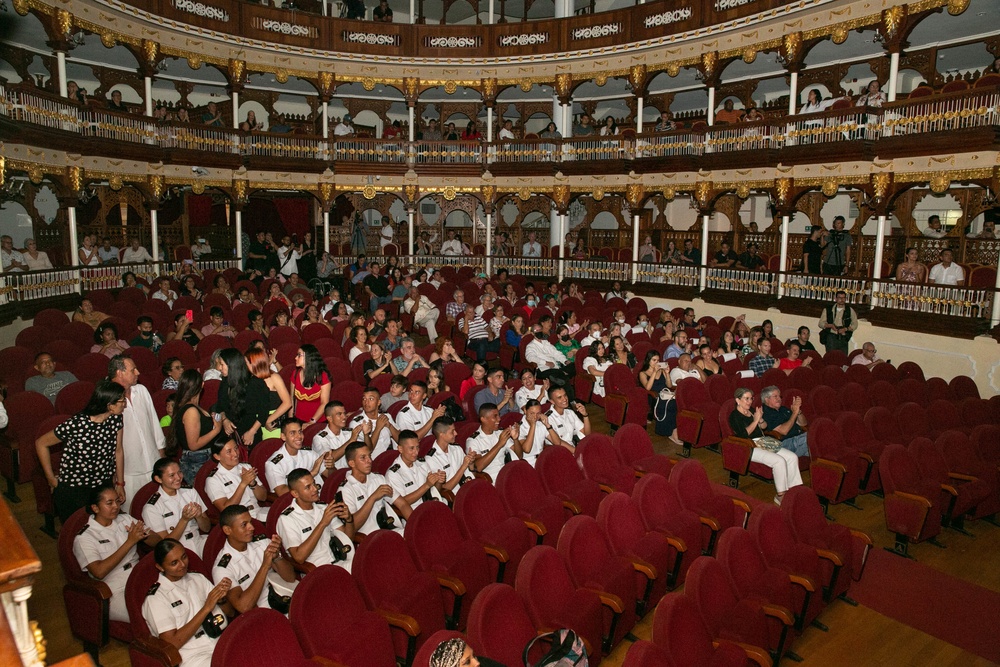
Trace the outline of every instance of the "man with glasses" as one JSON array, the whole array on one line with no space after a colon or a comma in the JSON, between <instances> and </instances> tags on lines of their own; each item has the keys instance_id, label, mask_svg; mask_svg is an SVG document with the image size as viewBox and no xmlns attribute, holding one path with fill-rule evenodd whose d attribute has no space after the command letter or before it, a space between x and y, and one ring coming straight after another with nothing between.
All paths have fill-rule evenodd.
<instances>
[{"instance_id":1,"label":"man with glasses","mask_svg":"<svg viewBox=\"0 0 1000 667\"><path fill-rule=\"evenodd\" d=\"M877 365L883 363L891 363L891 360L883 360L876 355L877 350L872 342L865 342L862 348L862 354L856 356L851 360L851 365L862 365L871 370Z\"/></svg>"},{"instance_id":2,"label":"man with glasses","mask_svg":"<svg viewBox=\"0 0 1000 667\"><path fill-rule=\"evenodd\" d=\"M839 350L847 354L849 342L858 325L858 315L847 303L847 296L845 291L841 290L835 294L835 302L826 306L822 312L818 324L820 331L820 341L825 347L827 351Z\"/></svg>"}]
</instances>

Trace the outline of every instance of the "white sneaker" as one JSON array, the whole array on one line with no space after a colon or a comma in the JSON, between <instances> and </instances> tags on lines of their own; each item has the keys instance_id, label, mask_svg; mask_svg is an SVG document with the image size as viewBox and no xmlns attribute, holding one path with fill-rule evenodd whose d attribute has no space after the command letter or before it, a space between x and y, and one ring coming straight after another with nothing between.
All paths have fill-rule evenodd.
<instances>
[{"instance_id":1,"label":"white sneaker","mask_svg":"<svg viewBox=\"0 0 1000 667\"><path fill-rule=\"evenodd\" d=\"M780 507L782 503L782 499L779 495L775 495L773 499L774 504Z\"/></svg>"}]
</instances>

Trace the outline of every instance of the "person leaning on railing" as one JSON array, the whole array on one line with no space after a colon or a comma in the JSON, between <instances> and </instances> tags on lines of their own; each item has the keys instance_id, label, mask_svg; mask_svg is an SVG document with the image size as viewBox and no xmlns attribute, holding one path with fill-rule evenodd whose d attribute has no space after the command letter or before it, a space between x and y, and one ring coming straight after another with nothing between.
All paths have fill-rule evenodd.
<instances>
[{"instance_id":1,"label":"person leaning on railing","mask_svg":"<svg viewBox=\"0 0 1000 667\"><path fill-rule=\"evenodd\" d=\"M54 268L46 252L38 250L35 240L30 237L24 240L25 250L22 254L28 270L32 271L37 270L52 269Z\"/></svg>"}]
</instances>

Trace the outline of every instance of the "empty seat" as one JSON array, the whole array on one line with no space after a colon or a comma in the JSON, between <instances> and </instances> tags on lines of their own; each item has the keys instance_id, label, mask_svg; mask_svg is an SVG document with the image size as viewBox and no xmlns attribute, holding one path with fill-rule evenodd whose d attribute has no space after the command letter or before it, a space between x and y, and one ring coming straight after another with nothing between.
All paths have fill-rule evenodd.
<instances>
[{"instance_id":1,"label":"empty seat","mask_svg":"<svg viewBox=\"0 0 1000 667\"><path fill-rule=\"evenodd\" d=\"M898 444L908 443L909 441L904 438L898 427L896 419L892 412L887 408L880 406L874 406L865 413L863 421L874 438L882 443L889 444L893 443Z\"/></svg>"},{"instance_id":2,"label":"empty seat","mask_svg":"<svg viewBox=\"0 0 1000 667\"><path fill-rule=\"evenodd\" d=\"M627 424L645 427L647 422L648 406L646 399L647 393L643 388L638 386L633 371L623 364L613 364L605 373L604 377L605 393L605 400L604 404L606 421L614 429Z\"/></svg>"},{"instance_id":3,"label":"empty seat","mask_svg":"<svg viewBox=\"0 0 1000 667\"><path fill-rule=\"evenodd\" d=\"M705 533L709 536L705 553L710 554L714 552L714 545L719 533L729 527L745 525L746 517L751 513L751 507L745 500L726 495L714 488L701 464L695 460L680 461L673 469L669 481L676 496L682 506L698 514L702 521Z\"/></svg>"},{"instance_id":4,"label":"empty seat","mask_svg":"<svg viewBox=\"0 0 1000 667\"><path fill-rule=\"evenodd\" d=\"M974 519L992 517L1000 511L1000 472L996 466L983 459L978 449L964 432L957 431L944 431L935 442L935 446L945 457L950 472L954 477L957 485L979 479L990 489L985 498L977 504L971 516Z\"/></svg>"},{"instance_id":5,"label":"empty seat","mask_svg":"<svg viewBox=\"0 0 1000 667\"><path fill-rule=\"evenodd\" d=\"M851 411L857 413L859 417L862 417L872 404L863 386L853 383L845 383L838 391L838 397L844 411Z\"/></svg>"},{"instance_id":6,"label":"empty seat","mask_svg":"<svg viewBox=\"0 0 1000 667\"><path fill-rule=\"evenodd\" d=\"M219 638L212 656L212 667L226 667L230 665L246 665L250 667L264 667L277 664L289 667L315 667L316 663L307 658L303 653L290 622L284 615L272 609L258 607L240 615L230 623Z\"/></svg>"},{"instance_id":7,"label":"empty seat","mask_svg":"<svg viewBox=\"0 0 1000 667\"><path fill-rule=\"evenodd\" d=\"M964 532L964 517L973 511L979 503L985 501L991 490L985 481L965 475L955 474L951 471L947 459L929 438L920 437L914 439L907 448L914 460L923 479L938 484L940 488L943 525Z\"/></svg>"},{"instance_id":8,"label":"empty seat","mask_svg":"<svg viewBox=\"0 0 1000 667\"><path fill-rule=\"evenodd\" d=\"M935 437L948 430L955 430L967 433L972 430L963 420L959 407L954 402L941 399L931 400L927 406L926 411L930 427L930 433Z\"/></svg>"},{"instance_id":9,"label":"empty seat","mask_svg":"<svg viewBox=\"0 0 1000 667\"><path fill-rule=\"evenodd\" d=\"M468 635L479 651L479 657L485 657L504 665L523 665L522 655L525 648L537 635L536 628L526 609L522 600L511 586L504 584L490 584L483 589L473 602L468 623ZM532 654L531 658L537 659L539 656Z\"/></svg>"},{"instance_id":10,"label":"empty seat","mask_svg":"<svg viewBox=\"0 0 1000 667\"><path fill-rule=\"evenodd\" d=\"M546 494L537 471L525 460L515 460L503 465L494 484L508 514L522 519L527 527L537 534L539 544L544 543L552 546L556 545L561 531L567 517L563 502L557 496Z\"/></svg>"},{"instance_id":11,"label":"empty seat","mask_svg":"<svg viewBox=\"0 0 1000 667\"><path fill-rule=\"evenodd\" d=\"M816 493L823 501L825 505L852 501L859 494L863 479L866 483L875 462L867 453L859 452L850 445L834 422L827 417L822 417L809 424L808 439L811 461L811 484Z\"/></svg>"},{"instance_id":12,"label":"empty seat","mask_svg":"<svg viewBox=\"0 0 1000 667\"><path fill-rule=\"evenodd\" d=\"M455 497L454 512L463 536L477 541L491 557L491 580L513 583L521 560L530 547L535 543L535 534L528 529L521 520L508 514L494 486L484 479L476 479L462 485Z\"/></svg>"},{"instance_id":13,"label":"empty seat","mask_svg":"<svg viewBox=\"0 0 1000 667\"><path fill-rule=\"evenodd\" d=\"M901 555L907 556L909 544L934 539L941 531L942 508L939 485L922 477L914 458L901 444L891 444L886 446L880 459L880 472L884 493L884 505L887 529L895 534L895 551Z\"/></svg>"},{"instance_id":14,"label":"empty seat","mask_svg":"<svg viewBox=\"0 0 1000 667\"><path fill-rule=\"evenodd\" d=\"M44 395L33 392L21 392L9 396L4 403L8 417L8 425L0 439L0 472L7 481L6 496L14 502L19 501L14 487L18 484L30 481L37 466L37 457L21 455L25 449L35 447L37 425L54 414L53 404Z\"/></svg>"},{"instance_id":15,"label":"empty seat","mask_svg":"<svg viewBox=\"0 0 1000 667\"><path fill-rule=\"evenodd\" d=\"M613 443L617 449L622 462L632 467L637 474L658 473L667 479L675 461L668 457L654 452L651 439L645 427L637 424L625 424L614 435Z\"/></svg>"},{"instance_id":16,"label":"empty seat","mask_svg":"<svg viewBox=\"0 0 1000 667\"><path fill-rule=\"evenodd\" d=\"M974 380L968 376L964 375L957 375L949 383L949 387L951 388L958 399L973 398L980 398L980 394L979 389Z\"/></svg>"},{"instance_id":17,"label":"empty seat","mask_svg":"<svg viewBox=\"0 0 1000 667\"><path fill-rule=\"evenodd\" d=\"M635 473L631 466L625 465L621 460L611 438L606 435L598 433L593 433L584 437L577 445L575 455L587 478L595 481L607 492L620 491L631 494L635 481Z\"/></svg>"},{"instance_id":18,"label":"empty seat","mask_svg":"<svg viewBox=\"0 0 1000 667\"><path fill-rule=\"evenodd\" d=\"M596 517L599 504L604 496L598 483L585 477L571 452L564 447L546 447L536 461L535 467L539 474L544 488L548 493L556 495L566 503L572 503L574 513L581 513Z\"/></svg>"},{"instance_id":19,"label":"empty seat","mask_svg":"<svg viewBox=\"0 0 1000 667\"><path fill-rule=\"evenodd\" d=\"M681 566L678 575L678 583L683 580L686 570L697 556L708 548L708 534L702 531L700 517L694 512L683 507L672 489L668 480L658 475L646 475L637 483L632 495L632 499L637 507L647 530L655 530L680 539L688 549L682 554Z\"/></svg>"},{"instance_id":20,"label":"empty seat","mask_svg":"<svg viewBox=\"0 0 1000 667\"><path fill-rule=\"evenodd\" d=\"M879 380L869 385L865 391L871 406L882 406L894 410L901 402L896 389L891 383L883 380ZM850 388L854 389L861 386L857 385ZM906 401L913 400L907 397Z\"/></svg>"},{"instance_id":21,"label":"empty seat","mask_svg":"<svg viewBox=\"0 0 1000 667\"><path fill-rule=\"evenodd\" d=\"M691 448L717 445L723 438L718 423L719 405L712 400L707 390L700 380L693 378L684 378L677 385L676 389L678 437L684 442L685 455L690 455Z\"/></svg>"}]
</instances>

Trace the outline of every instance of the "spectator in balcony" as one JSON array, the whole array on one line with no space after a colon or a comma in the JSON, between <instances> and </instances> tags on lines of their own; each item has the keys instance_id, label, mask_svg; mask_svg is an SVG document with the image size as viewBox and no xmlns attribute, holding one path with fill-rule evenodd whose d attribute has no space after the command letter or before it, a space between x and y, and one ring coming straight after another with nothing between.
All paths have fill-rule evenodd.
<instances>
[{"instance_id":1,"label":"spectator in balcony","mask_svg":"<svg viewBox=\"0 0 1000 667\"><path fill-rule=\"evenodd\" d=\"M619 133L619 129L615 120L611 115L607 116L603 125L600 130L600 136L617 136Z\"/></svg>"},{"instance_id":2,"label":"spectator in balcony","mask_svg":"<svg viewBox=\"0 0 1000 667\"><path fill-rule=\"evenodd\" d=\"M922 235L929 238L941 238L947 235L948 231L944 229L943 230L939 215L931 215L928 219L928 227L922 231Z\"/></svg>"},{"instance_id":3,"label":"spectator in balcony","mask_svg":"<svg viewBox=\"0 0 1000 667\"><path fill-rule=\"evenodd\" d=\"M672 119L671 113L667 110L661 112L660 117L654 128L654 132L667 132L676 130L676 124Z\"/></svg>"},{"instance_id":4,"label":"spectator in balcony","mask_svg":"<svg viewBox=\"0 0 1000 667\"><path fill-rule=\"evenodd\" d=\"M292 127L287 123L283 114L277 113L270 128L270 133L283 134L287 134L292 132Z\"/></svg>"},{"instance_id":5,"label":"spectator in balcony","mask_svg":"<svg viewBox=\"0 0 1000 667\"><path fill-rule=\"evenodd\" d=\"M384 22L389 23L393 22L393 11L388 5L387 0L380 0L379 4L373 11L372 17L375 22Z\"/></svg>"},{"instance_id":6,"label":"spectator in balcony","mask_svg":"<svg viewBox=\"0 0 1000 667\"><path fill-rule=\"evenodd\" d=\"M738 260L736 253L731 248L729 242L723 241L720 246L720 250L714 256L711 263L714 268L732 268Z\"/></svg>"},{"instance_id":7,"label":"spectator in balcony","mask_svg":"<svg viewBox=\"0 0 1000 667\"><path fill-rule=\"evenodd\" d=\"M177 109L175 121L181 123L190 123L191 121L188 109L180 105Z\"/></svg>"},{"instance_id":8,"label":"spectator in balcony","mask_svg":"<svg viewBox=\"0 0 1000 667\"><path fill-rule=\"evenodd\" d=\"M353 137L355 134L355 130L352 123L352 118L350 114L345 114L342 119L334 128L334 137Z\"/></svg>"},{"instance_id":9,"label":"spectator in balcony","mask_svg":"<svg viewBox=\"0 0 1000 667\"><path fill-rule=\"evenodd\" d=\"M206 111L202 116L202 124L215 127L223 127L222 113L218 108L215 102L208 102Z\"/></svg>"},{"instance_id":10,"label":"spectator in balcony","mask_svg":"<svg viewBox=\"0 0 1000 667\"><path fill-rule=\"evenodd\" d=\"M821 92L817 88L813 88L808 91L806 104L800 107L799 115L822 112L828 109L840 99L844 99L850 101L850 97L846 96L837 98L823 99Z\"/></svg>"},{"instance_id":11,"label":"spectator in balcony","mask_svg":"<svg viewBox=\"0 0 1000 667\"><path fill-rule=\"evenodd\" d=\"M941 262L933 266L930 271L929 278L929 284L957 286L964 287L965 283L965 276L963 268L957 264L953 262L953 252L949 249L943 249L939 255Z\"/></svg>"},{"instance_id":12,"label":"spectator in balcony","mask_svg":"<svg viewBox=\"0 0 1000 667\"><path fill-rule=\"evenodd\" d=\"M83 104L87 104L87 91L80 88L76 81L71 80L67 82L67 93L66 97L70 100Z\"/></svg>"},{"instance_id":13,"label":"spectator in balcony","mask_svg":"<svg viewBox=\"0 0 1000 667\"><path fill-rule=\"evenodd\" d=\"M701 257L700 250L694 246L692 239L684 239L684 250L680 257L681 263L688 265L701 265Z\"/></svg>"},{"instance_id":14,"label":"spectator in balcony","mask_svg":"<svg viewBox=\"0 0 1000 667\"><path fill-rule=\"evenodd\" d=\"M277 253L280 273L287 279L290 275L298 273L298 261L301 257L300 249L292 241L290 236L286 235L282 237L282 245L278 249Z\"/></svg>"},{"instance_id":15,"label":"spectator in balcony","mask_svg":"<svg viewBox=\"0 0 1000 667\"><path fill-rule=\"evenodd\" d=\"M823 274L839 276L846 274L850 262L853 243L850 233L845 231L845 218L841 216L836 216L833 221L833 228L829 233L824 235L827 239L824 244L823 269Z\"/></svg>"},{"instance_id":16,"label":"spectator in balcony","mask_svg":"<svg viewBox=\"0 0 1000 667\"><path fill-rule=\"evenodd\" d=\"M54 268L46 252L37 250L37 246L35 240L30 237L24 240L25 250L22 254L28 271L38 270L50 269Z\"/></svg>"},{"instance_id":17,"label":"spectator in balcony","mask_svg":"<svg viewBox=\"0 0 1000 667\"><path fill-rule=\"evenodd\" d=\"M542 255L542 249L541 244L537 242L535 231L528 232L528 240L523 244L522 253L523 257L529 257L540 258Z\"/></svg>"},{"instance_id":18,"label":"spectator in balcony","mask_svg":"<svg viewBox=\"0 0 1000 667\"><path fill-rule=\"evenodd\" d=\"M134 236L131 240L130 247L126 248L122 257L122 262L126 264L134 263L149 262L155 261L145 248L141 246L138 238Z\"/></svg>"},{"instance_id":19,"label":"spectator in balcony","mask_svg":"<svg viewBox=\"0 0 1000 667\"><path fill-rule=\"evenodd\" d=\"M394 231L391 218L388 216L383 216L381 220L382 224L380 232L380 247L383 255L385 252L385 248L393 242Z\"/></svg>"},{"instance_id":20,"label":"spectator in balcony","mask_svg":"<svg viewBox=\"0 0 1000 667\"><path fill-rule=\"evenodd\" d=\"M756 122L765 120L764 116L756 106L752 103L747 108L744 117L744 122Z\"/></svg>"},{"instance_id":21,"label":"spectator in balcony","mask_svg":"<svg viewBox=\"0 0 1000 667\"><path fill-rule=\"evenodd\" d=\"M449 122L446 126L446 130L444 136L444 140L449 141L456 141L460 140L460 135L456 128L455 124L453 122Z\"/></svg>"},{"instance_id":22,"label":"spectator in balcony","mask_svg":"<svg viewBox=\"0 0 1000 667\"><path fill-rule=\"evenodd\" d=\"M163 124L171 120L168 113L167 107L161 103L159 103L155 106L153 117L155 121L159 124Z\"/></svg>"},{"instance_id":23,"label":"spectator in balcony","mask_svg":"<svg viewBox=\"0 0 1000 667\"><path fill-rule=\"evenodd\" d=\"M102 246L98 248L98 257L99 255L101 265L107 265L118 264L119 260L119 249L111 244L111 239L106 236L102 240Z\"/></svg>"},{"instance_id":24,"label":"spectator in balcony","mask_svg":"<svg viewBox=\"0 0 1000 667\"><path fill-rule=\"evenodd\" d=\"M248 110L246 118L239 126L241 130L249 132L254 131L260 131L263 129L260 123L257 121L255 113L253 110Z\"/></svg>"},{"instance_id":25,"label":"spectator in balcony","mask_svg":"<svg viewBox=\"0 0 1000 667\"><path fill-rule=\"evenodd\" d=\"M927 278L927 270L926 265L918 261L918 251L916 247L910 247L906 249L905 260L897 266L896 275L896 279L897 283L906 283L923 284Z\"/></svg>"},{"instance_id":26,"label":"spectator in balcony","mask_svg":"<svg viewBox=\"0 0 1000 667\"><path fill-rule=\"evenodd\" d=\"M733 124L741 122L744 118L744 111L734 109L734 102L731 98L724 101L723 109L717 111L715 115L715 123L720 124Z\"/></svg>"},{"instance_id":27,"label":"spectator in balcony","mask_svg":"<svg viewBox=\"0 0 1000 667\"><path fill-rule=\"evenodd\" d=\"M442 141L442 134L437 122L437 120L432 118L427 121L427 128L423 133L423 141Z\"/></svg>"},{"instance_id":28,"label":"spectator in balcony","mask_svg":"<svg viewBox=\"0 0 1000 667\"><path fill-rule=\"evenodd\" d=\"M100 257L97 249L92 240L91 235L87 234L82 237L82 247L79 248L78 253L81 266L96 266L100 264Z\"/></svg>"},{"instance_id":29,"label":"spectator in balcony","mask_svg":"<svg viewBox=\"0 0 1000 667\"><path fill-rule=\"evenodd\" d=\"M863 107L865 106L878 108L883 106L888 101L886 95L880 89L879 81L875 79L868 84L864 93L860 96L856 102L856 106Z\"/></svg>"},{"instance_id":30,"label":"spectator in balcony","mask_svg":"<svg viewBox=\"0 0 1000 667\"><path fill-rule=\"evenodd\" d=\"M433 254L433 249L430 242L428 232L421 232L417 239L415 241L415 254L425 256Z\"/></svg>"},{"instance_id":31,"label":"spectator in balcony","mask_svg":"<svg viewBox=\"0 0 1000 667\"><path fill-rule=\"evenodd\" d=\"M504 121L503 125L499 132L498 137L500 141L512 141L516 139L515 135L513 132L513 121L508 119Z\"/></svg>"},{"instance_id":32,"label":"spectator in balcony","mask_svg":"<svg viewBox=\"0 0 1000 667\"><path fill-rule=\"evenodd\" d=\"M128 107L122 103L122 95L120 91L116 90L112 91L108 105L109 110L121 113L129 113L130 111Z\"/></svg>"},{"instance_id":33,"label":"spectator in balcony","mask_svg":"<svg viewBox=\"0 0 1000 667\"><path fill-rule=\"evenodd\" d=\"M499 232L496 237L493 249L493 255L507 257L512 254L512 243L509 235L505 232Z\"/></svg>"},{"instance_id":34,"label":"spectator in balcony","mask_svg":"<svg viewBox=\"0 0 1000 667\"><path fill-rule=\"evenodd\" d=\"M667 264L673 264L678 265L683 263L683 256L681 252L677 247L675 241L669 240L661 259L662 263Z\"/></svg>"},{"instance_id":35,"label":"spectator in balcony","mask_svg":"<svg viewBox=\"0 0 1000 667\"><path fill-rule=\"evenodd\" d=\"M345 0L345 18L352 19L361 20L365 18L366 8L363 0Z\"/></svg>"},{"instance_id":36,"label":"spectator in balcony","mask_svg":"<svg viewBox=\"0 0 1000 667\"><path fill-rule=\"evenodd\" d=\"M402 127L400 121L396 120L391 122L386 122L383 131L382 139L399 139L402 134Z\"/></svg>"},{"instance_id":37,"label":"spectator in balcony","mask_svg":"<svg viewBox=\"0 0 1000 667\"><path fill-rule=\"evenodd\" d=\"M478 130L475 120L470 120L462 134L461 140L466 141L480 141L484 138Z\"/></svg>"},{"instance_id":38,"label":"spectator in balcony","mask_svg":"<svg viewBox=\"0 0 1000 667\"><path fill-rule=\"evenodd\" d=\"M206 238L200 236L191 247L192 258L196 261L200 260L202 256L210 255L212 253L212 249Z\"/></svg>"},{"instance_id":39,"label":"spectator in balcony","mask_svg":"<svg viewBox=\"0 0 1000 667\"><path fill-rule=\"evenodd\" d=\"M547 139L561 139L562 137L561 133L558 130L555 123L550 121L544 131L539 134L540 138Z\"/></svg>"},{"instance_id":40,"label":"spectator in balcony","mask_svg":"<svg viewBox=\"0 0 1000 667\"><path fill-rule=\"evenodd\" d=\"M736 266L736 268L754 271L757 270L763 266L763 260L758 253L758 244L752 243L747 246L745 251L739 255Z\"/></svg>"},{"instance_id":41,"label":"spectator in balcony","mask_svg":"<svg viewBox=\"0 0 1000 667\"><path fill-rule=\"evenodd\" d=\"M984 221L983 228L981 232L975 238L982 239L988 239L992 240L997 238L995 231L995 223L992 221Z\"/></svg>"},{"instance_id":42,"label":"spectator in balcony","mask_svg":"<svg viewBox=\"0 0 1000 667\"><path fill-rule=\"evenodd\" d=\"M27 263L22 253L14 249L12 237L8 235L0 236L0 260L2 260L3 272L23 272L29 268Z\"/></svg>"},{"instance_id":43,"label":"spectator in balcony","mask_svg":"<svg viewBox=\"0 0 1000 667\"><path fill-rule=\"evenodd\" d=\"M809 237L803 245L802 271L806 274L816 275L820 275L822 266L822 258L824 245L820 241L825 230L821 227L816 225L813 226Z\"/></svg>"},{"instance_id":44,"label":"spectator in balcony","mask_svg":"<svg viewBox=\"0 0 1000 667\"><path fill-rule=\"evenodd\" d=\"M595 134L595 129L592 124L591 115L585 113L580 116L580 121L573 129L573 135L582 137L585 136L591 136Z\"/></svg>"}]
</instances>

